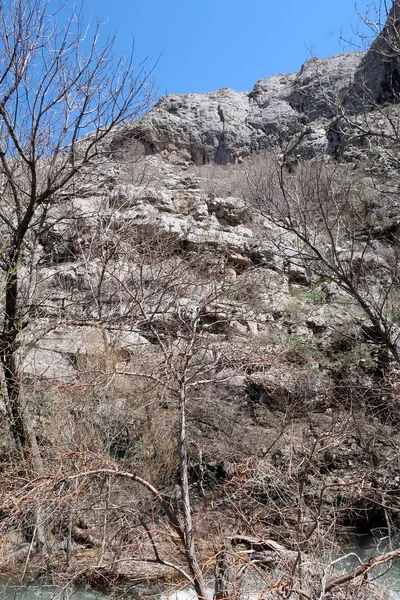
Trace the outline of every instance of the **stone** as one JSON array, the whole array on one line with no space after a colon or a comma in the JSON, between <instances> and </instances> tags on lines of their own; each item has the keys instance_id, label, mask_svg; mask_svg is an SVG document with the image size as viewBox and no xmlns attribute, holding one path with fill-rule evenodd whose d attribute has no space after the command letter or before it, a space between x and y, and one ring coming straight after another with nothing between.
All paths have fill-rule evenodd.
<instances>
[{"instance_id":1,"label":"stone","mask_svg":"<svg viewBox=\"0 0 400 600\"><path fill-rule=\"evenodd\" d=\"M296 157L309 158L326 153L328 149L328 140L327 133L325 129L313 123L307 130L307 135L304 136L294 150Z\"/></svg>"},{"instance_id":2,"label":"stone","mask_svg":"<svg viewBox=\"0 0 400 600\"><path fill-rule=\"evenodd\" d=\"M208 202L208 207L210 212L214 212L218 219L223 221L227 224L231 225L248 224L252 219L252 213L251 209L242 199L228 196L227 198L217 198L219 197L211 198Z\"/></svg>"},{"instance_id":3,"label":"stone","mask_svg":"<svg viewBox=\"0 0 400 600\"><path fill-rule=\"evenodd\" d=\"M130 184L117 184L112 190L110 194L109 201L111 207L116 208L122 209L129 208L134 206L138 203L140 196L141 188Z\"/></svg>"},{"instance_id":4,"label":"stone","mask_svg":"<svg viewBox=\"0 0 400 600\"><path fill-rule=\"evenodd\" d=\"M231 322L230 320L230 325L236 333L238 333L242 335L246 335L248 332L247 327L238 321L236 320L232 320Z\"/></svg>"},{"instance_id":5,"label":"stone","mask_svg":"<svg viewBox=\"0 0 400 600\"><path fill-rule=\"evenodd\" d=\"M174 163L192 161L198 165L214 163L223 165L238 161L252 153L275 148L287 142L297 133L302 132L301 155L313 155L326 150L326 122L314 129L303 129L305 124L330 118L352 84L355 72L365 54L353 52L336 55L330 58L313 58L305 62L298 73L282 74L258 81L251 92L237 92L227 88L203 94L166 95L142 118L121 128L111 145L121 148L135 138L141 141L148 154L157 154Z\"/></svg>"},{"instance_id":6,"label":"stone","mask_svg":"<svg viewBox=\"0 0 400 600\"><path fill-rule=\"evenodd\" d=\"M250 266L251 264L251 259L248 257L241 254L235 253L231 253L228 258L229 262L230 263L235 266L242 268L246 268Z\"/></svg>"},{"instance_id":7,"label":"stone","mask_svg":"<svg viewBox=\"0 0 400 600\"><path fill-rule=\"evenodd\" d=\"M133 331L125 330L120 330L116 331L108 331L108 339L110 340L110 344L115 348L125 350L131 353L136 351L142 347L148 345L150 342L145 338L138 333Z\"/></svg>"},{"instance_id":8,"label":"stone","mask_svg":"<svg viewBox=\"0 0 400 600\"><path fill-rule=\"evenodd\" d=\"M245 116L248 110L249 99L246 93L236 92L227 88L206 94L190 94L186 96L168 95L162 98L151 111L136 124L132 126L133 133L138 138L144 141L145 146L153 152L159 153L163 151L171 152L178 151L184 157L190 158L197 164L206 164L210 162L225 164L234 160L236 152L245 140L250 144L249 132L245 124Z\"/></svg>"},{"instance_id":9,"label":"stone","mask_svg":"<svg viewBox=\"0 0 400 600\"><path fill-rule=\"evenodd\" d=\"M354 74L354 83L351 87L344 101L344 107L353 112L361 112L368 108L388 102L397 104L400 90L400 73L398 60L400 49L399 41L400 25L398 17L399 1L395 0L388 14L385 26L366 52Z\"/></svg>"},{"instance_id":10,"label":"stone","mask_svg":"<svg viewBox=\"0 0 400 600\"><path fill-rule=\"evenodd\" d=\"M257 336L259 333L257 322L253 321L247 321L247 325L250 333L254 336Z\"/></svg>"},{"instance_id":11,"label":"stone","mask_svg":"<svg viewBox=\"0 0 400 600\"><path fill-rule=\"evenodd\" d=\"M290 102L298 111L307 115L309 121L314 121L323 117L329 118L334 116L334 106L341 103L340 99L353 83L354 75L364 56L364 52L350 52L336 55L329 58L320 58L314 57L304 63L293 84L293 91L290 97Z\"/></svg>"},{"instance_id":12,"label":"stone","mask_svg":"<svg viewBox=\"0 0 400 600\"><path fill-rule=\"evenodd\" d=\"M298 284L304 286L308 286L310 283L310 278L305 268L300 265L293 263L289 263L287 268L287 272L288 278L290 283Z\"/></svg>"},{"instance_id":13,"label":"stone","mask_svg":"<svg viewBox=\"0 0 400 600\"><path fill-rule=\"evenodd\" d=\"M62 378L74 376L77 372L74 356L44 348L36 347L28 352L23 363L23 370L24 374L36 377L57 378Z\"/></svg>"},{"instance_id":14,"label":"stone","mask_svg":"<svg viewBox=\"0 0 400 600\"><path fill-rule=\"evenodd\" d=\"M65 326L53 330L43 336L33 349L29 350L23 358L23 372L28 375L34 375L49 378L59 378L70 377L78 374L78 357L99 357L111 348L128 351L132 353L144 346L149 344L148 340L136 332L127 330L109 330L105 328L85 326L80 327L74 326ZM28 336L26 343L30 341Z\"/></svg>"}]
</instances>

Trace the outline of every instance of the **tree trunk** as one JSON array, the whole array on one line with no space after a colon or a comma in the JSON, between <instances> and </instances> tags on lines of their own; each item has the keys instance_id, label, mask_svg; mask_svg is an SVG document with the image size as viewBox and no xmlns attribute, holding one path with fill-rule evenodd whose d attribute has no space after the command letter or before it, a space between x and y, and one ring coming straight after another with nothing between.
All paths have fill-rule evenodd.
<instances>
[{"instance_id":1,"label":"tree trunk","mask_svg":"<svg viewBox=\"0 0 400 600\"><path fill-rule=\"evenodd\" d=\"M214 596L215 600L221 600L225 599L236 600L240 595L240 590L237 589L236 582L236 572L235 563L233 555L224 549L220 554L216 563L215 570L215 594Z\"/></svg>"},{"instance_id":2,"label":"tree trunk","mask_svg":"<svg viewBox=\"0 0 400 600\"><path fill-rule=\"evenodd\" d=\"M27 452L29 450L29 441L24 420L24 412L21 401L20 377L16 361L17 345L17 337L21 328L18 319L18 263L20 256L19 248L14 243L9 252L5 281L5 310L1 336L1 357L7 393L6 406L11 431L15 444L23 459L28 459Z\"/></svg>"},{"instance_id":3,"label":"tree trunk","mask_svg":"<svg viewBox=\"0 0 400 600\"><path fill-rule=\"evenodd\" d=\"M1 351L0 358L3 368L6 389L7 393L6 402L6 409L14 442L22 461L26 463L25 469L30 469L39 476L43 476L45 471L36 436L27 406L23 402L21 386L21 377L16 358L18 346L17 337L21 328L18 317L18 270L19 250L14 248L10 255L10 259L6 274L5 297L5 313L1 338ZM45 528L45 519L43 509L39 502L34 509L34 536L36 540L36 550L44 551L47 558L49 551L49 546Z\"/></svg>"},{"instance_id":4,"label":"tree trunk","mask_svg":"<svg viewBox=\"0 0 400 600\"><path fill-rule=\"evenodd\" d=\"M23 414L24 418L24 426L27 433L27 437L29 446L30 462L32 470L39 476L45 476L45 468L37 441L36 435L33 429L33 425L28 414L28 408L26 408ZM36 551L43 552L46 560L49 558L50 550L50 540L46 530L46 518L44 509L39 498L34 510L35 514L36 548Z\"/></svg>"},{"instance_id":5,"label":"tree trunk","mask_svg":"<svg viewBox=\"0 0 400 600\"><path fill-rule=\"evenodd\" d=\"M199 565L195 551L194 536L189 490L186 433L186 387L184 382L181 382L180 391L179 411L180 419L179 425L180 431L180 482L182 495L185 547L185 551L187 562L194 579L193 584L196 592L199 598L208 598L208 594L202 571Z\"/></svg>"},{"instance_id":6,"label":"tree trunk","mask_svg":"<svg viewBox=\"0 0 400 600\"><path fill-rule=\"evenodd\" d=\"M1 361L3 368L5 383L7 392L6 407L11 432L14 442L22 460L27 460L29 456L29 442L25 424L24 412L21 403L21 395L19 375L16 363L15 352L16 354L15 343L11 342L4 349L4 343L1 355Z\"/></svg>"}]
</instances>

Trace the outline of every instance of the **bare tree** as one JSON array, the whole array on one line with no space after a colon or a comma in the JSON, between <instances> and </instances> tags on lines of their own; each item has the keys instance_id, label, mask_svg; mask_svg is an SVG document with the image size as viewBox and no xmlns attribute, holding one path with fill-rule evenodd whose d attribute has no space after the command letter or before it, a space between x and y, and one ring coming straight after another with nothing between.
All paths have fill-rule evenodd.
<instances>
[{"instance_id":1,"label":"bare tree","mask_svg":"<svg viewBox=\"0 0 400 600\"><path fill-rule=\"evenodd\" d=\"M135 66L133 48L127 56L116 60L113 55L114 37L108 37L102 47L99 40L100 28L98 24L92 31L84 29L81 13L73 12L64 20L63 9L55 10L48 0L15 0L0 4L0 190L2 200L0 210L1 249L0 264L3 275L1 287L3 310L0 351L5 383L7 416L15 443L22 456L36 457L35 470L40 471L40 455L33 449L34 441L21 394L21 384L17 353L21 333L35 314L33 300L29 295L22 300L20 271L25 263L34 264L41 244L55 223L47 218L50 211L64 193L64 198L73 193L76 176L89 172L95 161L100 161L106 150L105 142L122 121L140 115L152 102L152 86L144 65Z\"/></svg>"},{"instance_id":2,"label":"bare tree","mask_svg":"<svg viewBox=\"0 0 400 600\"><path fill-rule=\"evenodd\" d=\"M317 278L336 283L360 308L366 320L363 330L367 339L379 345L380 365L384 371L389 356L396 361L400 361L398 320L399 306L398 202L399 180L399 139L400 125L398 108L400 73L400 6L398 1L388 2L384 0L371 3L367 15L359 15L364 27L357 32L360 47L369 46L355 73L353 84L344 90L342 99L335 103L326 95L326 101L336 116L330 123L328 135L334 160L326 157L309 160L296 160L296 138L276 157L265 157L247 169L247 180L252 198L275 229L274 241L278 250L288 263L296 263L306 269Z\"/></svg>"},{"instance_id":3,"label":"bare tree","mask_svg":"<svg viewBox=\"0 0 400 600\"><path fill-rule=\"evenodd\" d=\"M343 43L352 47L368 49L356 73L354 82L344 99L344 106L347 110L352 109L357 112L372 109L387 102L391 103L398 100L400 78L399 64L400 52L400 5L398 0L377 0L369 5L365 14L358 13L361 26L355 30L356 41L342 39Z\"/></svg>"},{"instance_id":4,"label":"bare tree","mask_svg":"<svg viewBox=\"0 0 400 600\"><path fill-rule=\"evenodd\" d=\"M266 218L273 226L272 238L277 250L287 262L306 269L316 278L321 278L326 282L333 282L350 297L363 312L368 321L364 328L365 337L377 344L382 351L381 366L385 365L388 355L399 362L398 338L399 334L396 319L399 303L397 290L399 273L397 230L383 227L385 207L378 203L374 189L367 189L371 181L356 177L349 167L319 159L301 163L293 174L288 171L284 161L268 156L256 169L248 168L247 179L251 196Z\"/></svg>"},{"instance_id":5,"label":"bare tree","mask_svg":"<svg viewBox=\"0 0 400 600\"><path fill-rule=\"evenodd\" d=\"M154 534L141 514L136 527L144 527L154 553L154 559L131 557L127 560L146 560L174 568L192 583L199 597L204 598L209 595L196 545L195 524L192 513L192 487L190 479L188 417L197 398L213 383L220 355L215 338L217 332L225 340L233 310L240 308L227 298L231 285L224 272L227 267L223 258L196 252L185 252L182 257L179 242L151 227L140 241L140 233L136 232L136 243L132 246L132 232L121 231L119 244L111 256L106 256L98 286L94 290L93 297L102 324L112 330L137 336L146 342L144 357L141 352L110 370L98 369L96 375L101 382L123 377L131 387L140 387L144 396L150 390L153 398L151 410L161 403L168 406L178 417L178 426L175 432L178 466L175 478L179 492L174 504L170 499L172 490L162 488L158 484L121 467L105 455L77 454L71 464L73 469L80 463L86 466L73 475L63 473L63 480L54 485L61 486L61 493L74 494L74 488L64 487L64 483L86 478L114 476L138 483L150 493L163 510L168 524L165 535L172 541L174 552L184 557L185 568L180 567L175 556L165 559ZM114 298L116 289L119 301L118 310L106 310L109 297ZM34 495L36 504L46 503L46 485ZM50 464L42 480L51 483ZM102 558L106 546L103 520ZM70 460L65 454L61 459L65 466Z\"/></svg>"},{"instance_id":6,"label":"bare tree","mask_svg":"<svg viewBox=\"0 0 400 600\"><path fill-rule=\"evenodd\" d=\"M361 27L355 29L355 40L341 39L345 47L367 50L354 74L354 80L350 86L344 89L341 98L335 103L325 97L335 116L329 126L330 151L338 158L344 157L358 160L374 174L377 187L386 192L386 204L390 194L392 206L397 206L395 196L398 192L399 140L399 116L397 108L400 91L400 6L398 1L377 0L369 5L366 14L358 13ZM384 173L388 176L386 181L380 176Z\"/></svg>"}]
</instances>

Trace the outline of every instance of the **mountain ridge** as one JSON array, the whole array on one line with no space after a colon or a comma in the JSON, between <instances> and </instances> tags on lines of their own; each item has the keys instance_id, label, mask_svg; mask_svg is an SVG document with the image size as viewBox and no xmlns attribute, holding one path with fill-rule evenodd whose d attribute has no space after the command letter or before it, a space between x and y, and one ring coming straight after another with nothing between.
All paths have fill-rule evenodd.
<instances>
[{"instance_id":1,"label":"mountain ridge","mask_svg":"<svg viewBox=\"0 0 400 600\"><path fill-rule=\"evenodd\" d=\"M140 140L149 154L157 153L174 161L176 157L192 160L197 165L212 163L225 164L237 161L250 154L281 146L307 125L309 129L297 150L299 155L311 156L326 150L328 146L327 135L329 119L333 118L335 104L342 101L352 84L355 74L364 55L361 51L335 55L329 58L312 58L305 62L299 71L258 80L251 92L239 92L226 88L200 94L170 95L162 97L150 111L138 121L130 124L113 140L116 147L124 144L124 138L132 136Z\"/></svg>"}]
</instances>

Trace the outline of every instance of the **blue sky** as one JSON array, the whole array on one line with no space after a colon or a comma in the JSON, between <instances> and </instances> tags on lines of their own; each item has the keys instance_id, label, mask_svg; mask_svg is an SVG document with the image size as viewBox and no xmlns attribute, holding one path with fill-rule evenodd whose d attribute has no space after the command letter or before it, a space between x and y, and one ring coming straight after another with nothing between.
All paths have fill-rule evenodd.
<instances>
[{"instance_id":1,"label":"blue sky","mask_svg":"<svg viewBox=\"0 0 400 600\"><path fill-rule=\"evenodd\" d=\"M351 25L356 26L359 22L354 0L198 0L97 0L85 0L84 19L101 17L108 20L103 33L118 31L117 53L123 53L129 46L132 32L135 37L136 56L138 61L148 55L150 66L160 57L154 72L159 94L210 91L224 86L243 91L252 89L258 79L279 73L298 70L303 62L313 55L325 57L342 51L338 37L342 28L346 37L354 36ZM369 0L357 0L358 12L365 13Z\"/></svg>"}]
</instances>

